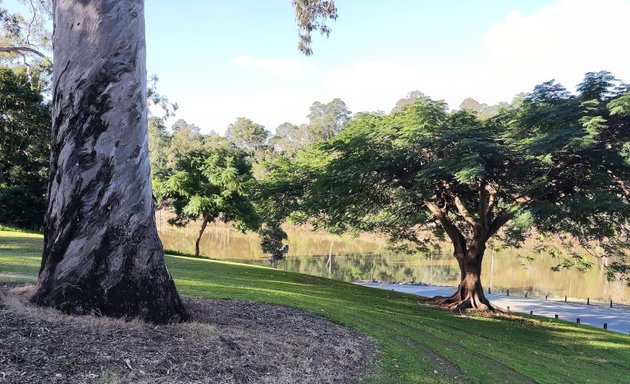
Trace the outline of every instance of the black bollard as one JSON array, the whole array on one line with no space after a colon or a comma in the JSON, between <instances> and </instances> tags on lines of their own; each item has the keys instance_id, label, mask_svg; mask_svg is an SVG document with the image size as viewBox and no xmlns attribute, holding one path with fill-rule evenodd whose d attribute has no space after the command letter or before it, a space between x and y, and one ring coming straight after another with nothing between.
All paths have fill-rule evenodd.
<instances>
[{"instance_id":1,"label":"black bollard","mask_svg":"<svg viewBox=\"0 0 630 384\"><path fill-rule=\"evenodd\" d=\"M558 315L556 313L555 315L555 319L558 319Z\"/></svg>"},{"instance_id":2,"label":"black bollard","mask_svg":"<svg viewBox=\"0 0 630 384\"><path fill-rule=\"evenodd\" d=\"M610 308L613 308L613 302L614 301L610 300Z\"/></svg>"},{"instance_id":3,"label":"black bollard","mask_svg":"<svg viewBox=\"0 0 630 384\"><path fill-rule=\"evenodd\" d=\"M491 294L491 289L489 286L488 290L488 294Z\"/></svg>"},{"instance_id":4,"label":"black bollard","mask_svg":"<svg viewBox=\"0 0 630 384\"><path fill-rule=\"evenodd\" d=\"M567 301L567 297L566 294L564 300L566 304Z\"/></svg>"},{"instance_id":5,"label":"black bollard","mask_svg":"<svg viewBox=\"0 0 630 384\"><path fill-rule=\"evenodd\" d=\"M580 324L580 318L577 318L577 324Z\"/></svg>"},{"instance_id":6,"label":"black bollard","mask_svg":"<svg viewBox=\"0 0 630 384\"><path fill-rule=\"evenodd\" d=\"M607 323L604 323L603 328L605 330L609 329L608 328L608 327Z\"/></svg>"},{"instance_id":7,"label":"black bollard","mask_svg":"<svg viewBox=\"0 0 630 384\"><path fill-rule=\"evenodd\" d=\"M510 291L508 288L506 291L506 296L509 296L510 292Z\"/></svg>"},{"instance_id":8,"label":"black bollard","mask_svg":"<svg viewBox=\"0 0 630 384\"><path fill-rule=\"evenodd\" d=\"M590 305L590 298L587 298L587 305Z\"/></svg>"},{"instance_id":9,"label":"black bollard","mask_svg":"<svg viewBox=\"0 0 630 384\"><path fill-rule=\"evenodd\" d=\"M530 310L530 315L533 315L533 310Z\"/></svg>"}]
</instances>

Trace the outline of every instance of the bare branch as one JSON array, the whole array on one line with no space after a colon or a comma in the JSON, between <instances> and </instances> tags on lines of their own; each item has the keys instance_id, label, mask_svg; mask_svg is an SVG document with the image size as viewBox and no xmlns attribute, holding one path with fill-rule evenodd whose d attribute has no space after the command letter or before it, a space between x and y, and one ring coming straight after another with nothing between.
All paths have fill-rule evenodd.
<instances>
[{"instance_id":1,"label":"bare branch","mask_svg":"<svg viewBox=\"0 0 630 384\"><path fill-rule=\"evenodd\" d=\"M47 56L39 51L33 48L25 46L0 46L0 52L15 53L21 54L24 53L31 53L39 56L43 58L46 58Z\"/></svg>"}]
</instances>

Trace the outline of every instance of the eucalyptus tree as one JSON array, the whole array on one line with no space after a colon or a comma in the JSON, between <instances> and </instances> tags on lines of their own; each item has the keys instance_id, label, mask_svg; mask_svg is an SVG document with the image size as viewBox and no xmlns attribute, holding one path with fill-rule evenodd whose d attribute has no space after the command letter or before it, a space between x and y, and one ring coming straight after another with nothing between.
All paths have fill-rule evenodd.
<instances>
[{"instance_id":1,"label":"eucalyptus tree","mask_svg":"<svg viewBox=\"0 0 630 384\"><path fill-rule=\"evenodd\" d=\"M54 0L53 5L54 14L53 107L53 120L47 208L44 227L44 248L37 290L31 300L37 304L54 307L73 314L98 313L102 315L142 319L160 323L184 320L188 317L164 262L162 245L158 237L154 218L148 153L146 65L143 0ZM293 0L301 33L301 50L310 54L310 32L315 30L328 31L324 20L337 17L334 4L327 1Z\"/></svg>"},{"instance_id":2,"label":"eucalyptus tree","mask_svg":"<svg viewBox=\"0 0 630 384\"><path fill-rule=\"evenodd\" d=\"M269 136L270 136L270 132L266 130L264 126L254 122L250 119L242 117L238 117L236 121L228 126L226 133L226 138L227 138L238 147L253 150L260 147L266 143Z\"/></svg>"},{"instance_id":3,"label":"eucalyptus tree","mask_svg":"<svg viewBox=\"0 0 630 384\"><path fill-rule=\"evenodd\" d=\"M587 75L576 96L553 82L540 85L519 104L505 109L491 119L481 120L469 111L448 112L445 103L423 98L388 116L364 114L355 117L337 137L322 144L312 156L314 162L305 180L309 185L304 197L304 209L322 225L337 231L367 230L387 233L395 241L410 241L422 246L433 239L449 238L461 273L459 287L451 297L435 298L437 302L454 309L476 308L483 309L492 308L483 291L480 278L482 262L488 241L498 235L511 244L519 244L533 227L540 232L564 233L582 238L586 242L614 238L629 227L630 208L626 183L630 178L630 164L627 153L630 121L626 112L628 94L604 76ZM618 265L626 265L626 260L619 256ZM438 237L426 236L430 230Z\"/></svg>"},{"instance_id":4,"label":"eucalyptus tree","mask_svg":"<svg viewBox=\"0 0 630 384\"><path fill-rule=\"evenodd\" d=\"M289 122L284 122L276 128L275 133L269 140L271 144L276 152L284 153L290 156L294 155L307 141L308 133L305 127L301 128Z\"/></svg>"},{"instance_id":5,"label":"eucalyptus tree","mask_svg":"<svg viewBox=\"0 0 630 384\"><path fill-rule=\"evenodd\" d=\"M157 234L154 218L148 153L144 27L144 7L142 1L130 0L62 1L54 1L53 122L47 210L44 227L44 249L37 290L32 299L37 304L51 306L75 314L97 313L120 317L140 317L151 322L171 322L186 319L187 315L171 277L163 261L163 249Z\"/></svg>"},{"instance_id":6,"label":"eucalyptus tree","mask_svg":"<svg viewBox=\"0 0 630 384\"><path fill-rule=\"evenodd\" d=\"M350 119L351 113L344 102L340 98L336 98L325 104L318 101L314 102L310 108L308 129L310 142L316 142L328 140L338 134L344 126Z\"/></svg>"}]
</instances>

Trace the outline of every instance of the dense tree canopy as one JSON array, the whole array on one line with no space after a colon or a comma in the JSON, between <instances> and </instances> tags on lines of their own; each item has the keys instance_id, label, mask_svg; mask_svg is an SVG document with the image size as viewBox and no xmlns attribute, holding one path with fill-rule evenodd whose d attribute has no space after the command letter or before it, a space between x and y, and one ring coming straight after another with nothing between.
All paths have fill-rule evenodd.
<instances>
[{"instance_id":1,"label":"dense tree canopy","mask_svg":"<svg viewBox=\"0 0 630 384\"><path fill-rule=\"evenodd\" d=\"M228 126L226 133L226 137L233 143L239 147L252 150L265 144L270 134L263 125L254 122L250 119L242 117L238 117L236 121Z\"/></svg>"},{"instance_id":2,"label":"dense tree canopy","mask_svg":"<svg viewBox=\"0 0 630 384\"><path fill-rule=\"evenodd\" d=\"M232 223L239 229L256 229L258 225L258 219L254 208L247 195L248 183L252 181L251 167L246 153L234 147L223 139L215 137L207 140L201 148L188 151L181 156L176 163L172 173L163 182L162 191L170 202L176 215L170 222L177 225L185 225L191 220L201 219L201 227L196 243L196 255L200 256L199 243L207 224L219 220Z\"/></svg>"},{"instance_id":3,"label":"dense tree canopy","mask_svg":"<svg viewBox=\"0 0 630 384\"><path fill-rule=\"evenodd\" d=\"M627 160L628 124L626 92L608 73L588 73L574 96L553 81L540 85L520 103L505 108L494 118L482 120L467 110L448 112L446 104L423 97L389 115L361 114L355 117L338 136L322 144L312 156L311 175L303 180L311 183L304 198L304 206L321 225L340 231L354 229L385 232L394 240L405 240L426 245L426 230L450 238L461 272L461 284L456 294L442 302L457 308L489 308L480 283L481 264L487 241L502 230L503 239L515 245L533 228L545 232L556 231L583 239L583 244L615 238L628 227L629 208L626 181L630 179L630 165Z\"/></svg>"},{"instance_id":4,"label":"dense tree canopy","mask_svg":"<svg viewBox=\"0 0 630 384\"><path fill-rule=\"evenodd\" d=\"M45 209L45 200L50 138L49 128L50 120L50 105L42 100L40 82L29 77L24 68L0 68L0 222L24 227L37 228L41 226Z\"/></svg>"}]
</instances>

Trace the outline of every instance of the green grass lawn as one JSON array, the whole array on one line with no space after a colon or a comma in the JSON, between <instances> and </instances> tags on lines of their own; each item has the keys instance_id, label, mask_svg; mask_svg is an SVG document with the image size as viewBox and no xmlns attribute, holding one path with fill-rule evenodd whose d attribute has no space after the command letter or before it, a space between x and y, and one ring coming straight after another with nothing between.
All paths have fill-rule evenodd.
<instances>
[{"instance_id":1,"label":"green grass lawn","mask_svg":"<svg viewBox=\"0 0 630 384\"><path fill-rule=\"evenodd\" d=\"M421 305L419 297L364 287L316 277L253 266L168 255L166 261L181 294L212 298L226 298L274 303L305 309L336 322L372 335L380 344L382 364L369 375L369 383L447 383L459 381L477 383L513 383L528 382L551 383L630 383L630 337L585 326L528 316L505 319L458 316ZM0 281L34 281L39 267L42 239L40 235L0 230Z\"/></svg>"}]
</instances>

